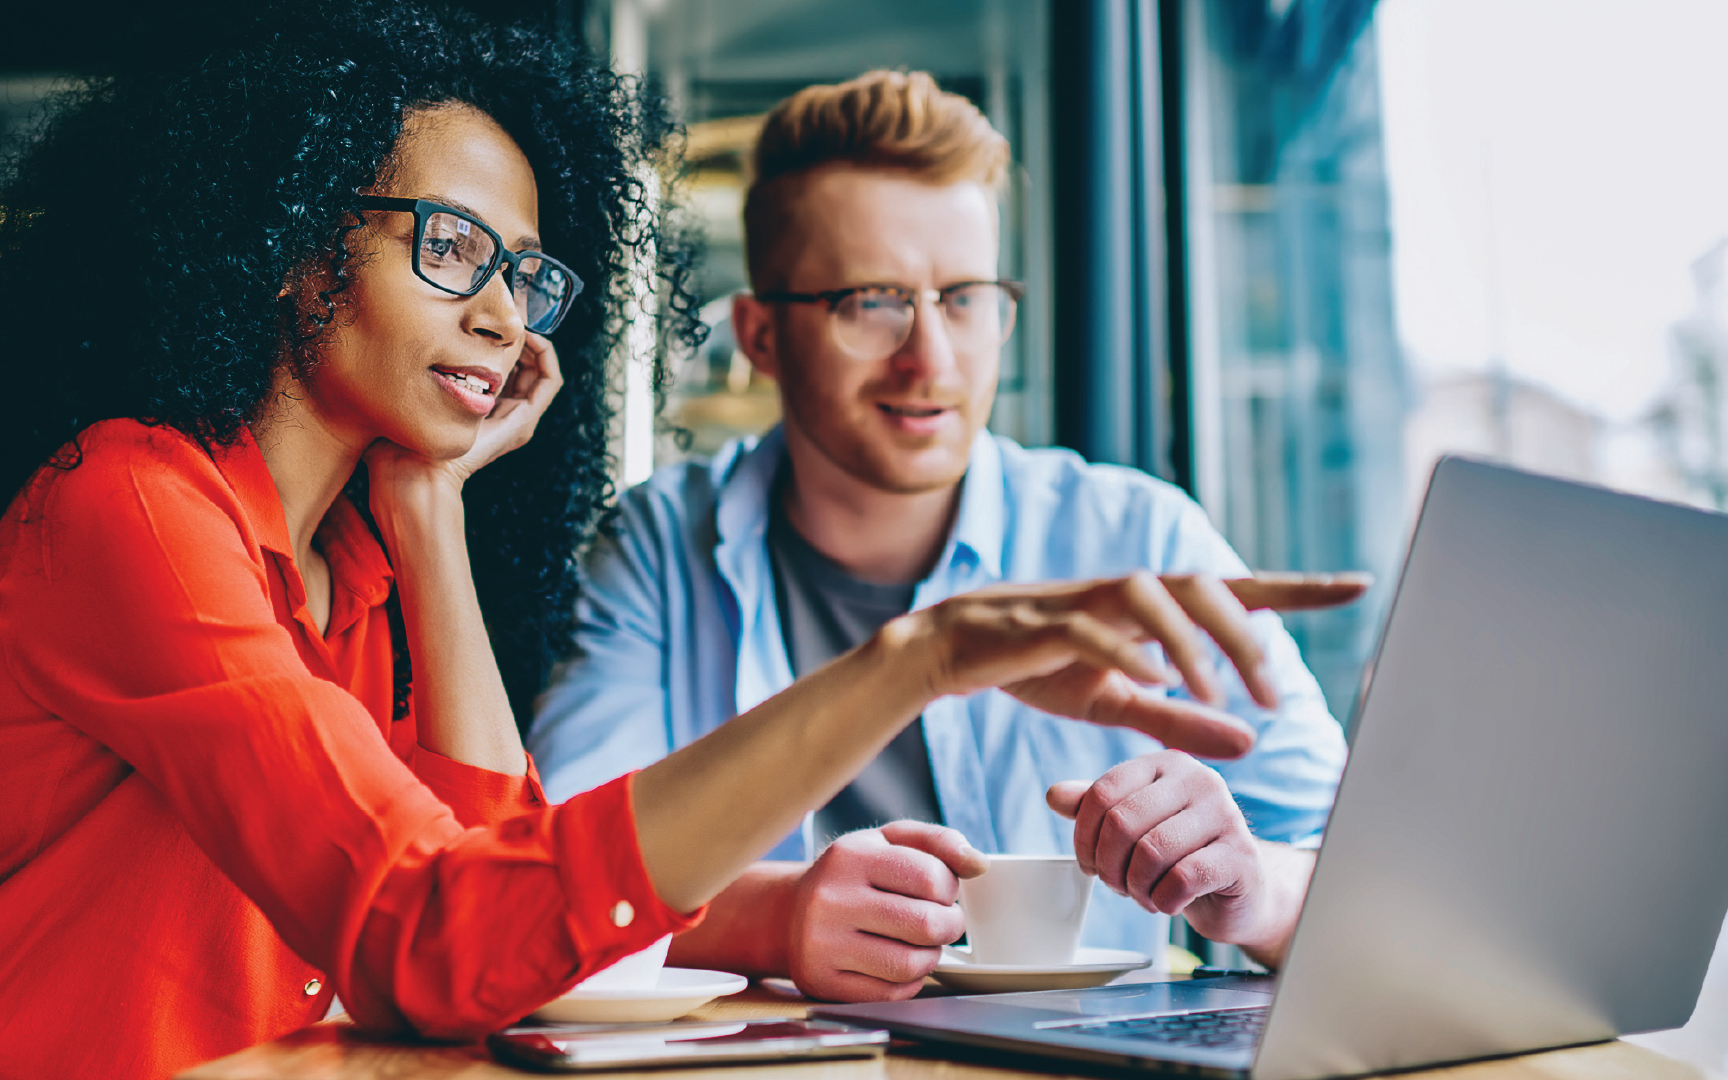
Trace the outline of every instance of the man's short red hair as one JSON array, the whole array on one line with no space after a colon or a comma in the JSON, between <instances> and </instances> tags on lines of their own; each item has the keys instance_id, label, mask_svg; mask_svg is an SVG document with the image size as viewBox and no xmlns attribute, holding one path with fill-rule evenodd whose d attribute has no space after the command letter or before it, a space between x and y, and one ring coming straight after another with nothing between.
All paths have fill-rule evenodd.
<instances>
[{"instance_id":1,"label":"man's short red hair","mask_svg":"<svg viewBox=\"0 0 1728 1080\"><path fill-rule=\"evenodd\" d=\"M941 90L931 76L922 72L873 71L841 84L810 86L779 103L766 118L753 155L753 170L744 205L746 256L751 281L758 290L782 287L774 278L773 257L793 222L791 213L799 180L816 168L834 163L901 171L935 184L975 181L993 190L1001 184L1009 158L1008 143L977 107L961 95Z\"/></svg>"}]
</instances>

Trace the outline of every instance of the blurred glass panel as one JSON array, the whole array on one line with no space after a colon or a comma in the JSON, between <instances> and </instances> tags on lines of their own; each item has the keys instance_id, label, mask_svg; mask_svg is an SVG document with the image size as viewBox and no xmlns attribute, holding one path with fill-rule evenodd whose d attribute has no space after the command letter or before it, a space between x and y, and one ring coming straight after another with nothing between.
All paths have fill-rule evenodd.
<instances>
[{"instance_id":1,"label":"blurred glass panel","mask_svg":"<svg viewBox=\"0 0 1728 1080\"><path fill-rule=\"evenodd\" d=\"M1655 0L1635 5L1554 5L1538 0L1383 0L1374 18L1381 56L1388 171L1393 198L1399 328L1418 388L1416 411L1406 429L1407 475L1419 482L1440 452L1466 451L1557 474L1718 508L1728 505L1728 405L1723 378L1728 356L1728 301L1724 263L1728 226L1728 143L1713 137L1728 113L1728 72L1719 61L1719 44L1728 34L1728 7L1685 0Z\"/></svg>"},{"instance_id":2,"label":"blurred glass panel","mask_svg":"<svg viewBox=\"0 0 1728 1080\"><path fill-rule=\"evenodd\" d=\"M1221 3L1188 0L1183 11L1184 111L1189 214L1194 459L1197 496L1249 565L1266 569L1370 569L1381 581L1366 601L1342 610L1289 616L1288 623L1340 720L1348 718L1399 560L1404 496L1401 431L1409 400L1406 372L1394 326L1388 214L1375 38L1362 32L1372 5L1351 0Z\"/></svg>"},{"instance_id":3,"label":"blurred glass panel","mask_svg":"<svg viewBox=\"0 0 1728 1080\"><path fill-rule=\"evenodd\" d=\"M1728 112L1728 73L1715 54L1728 29L1728 8L1679 1L1558 7L1542 0L1181 0L1189 215L1196 492L1250 564L1271 568L1369 568L1382 584L1359 608L1289 620L1336 713L1346 716L1429 472L1441 453L1468 452L1533 470L1728 509L1728 141L1710 138Z\"/></svg>"}]
</instances>

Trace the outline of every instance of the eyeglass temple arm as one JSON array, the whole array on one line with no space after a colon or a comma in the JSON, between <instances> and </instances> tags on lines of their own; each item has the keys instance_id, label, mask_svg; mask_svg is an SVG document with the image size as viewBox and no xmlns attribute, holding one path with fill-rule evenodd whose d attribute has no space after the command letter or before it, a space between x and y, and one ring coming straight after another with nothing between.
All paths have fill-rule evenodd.
<instances>
[{"instance_id":1,"label":"eyeglass temple arm","mask_svg":"<svg viewBox=\"0 0 1728 1080\"><path fill-rule=\"evenodd\" d=\"M418 200L405 198L363 194L359 196L359 204L364 208L412 211L417 209Z\"/></svg>"}]
</instances>

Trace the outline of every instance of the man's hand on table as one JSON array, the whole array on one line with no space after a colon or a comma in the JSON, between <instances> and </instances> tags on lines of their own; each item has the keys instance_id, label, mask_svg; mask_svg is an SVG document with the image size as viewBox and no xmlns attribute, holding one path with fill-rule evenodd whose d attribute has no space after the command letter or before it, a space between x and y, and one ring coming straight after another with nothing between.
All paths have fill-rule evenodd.
<instances>
[{"instance_id":1,"label":"man's hand on table","mask_svg":"<svg viewBox=\"0 0 1728 1080\"><path fill-rule=\"evenodd\" d=\"M1118 765L1095 782L1065 781L1052 786L1046 797L1051 808L1075 821L1074 846L1081 868L1150 911L1184 915L1196 930L1211 940L1239 945L1257 961L1275 968L1284 958L1313 866L1315 853L1255 839L1221 776L1183 752L1165 749Z\"/></svg>"},{"instance_id":2,"label":"man's hand on table","mask_svg":"<svg viewBox=\"0 0 1728 1080\"><path fill-rule=\"evenodd\" d=\"M913 996L940 960L941 947L960 938L965 920L956 904L960 878L982 874L988 863L956 829L903 820L836 839L798 881L788 933L788 972L804 994L832 1001L898 1000Z\"/></svg>"}]
</instances>

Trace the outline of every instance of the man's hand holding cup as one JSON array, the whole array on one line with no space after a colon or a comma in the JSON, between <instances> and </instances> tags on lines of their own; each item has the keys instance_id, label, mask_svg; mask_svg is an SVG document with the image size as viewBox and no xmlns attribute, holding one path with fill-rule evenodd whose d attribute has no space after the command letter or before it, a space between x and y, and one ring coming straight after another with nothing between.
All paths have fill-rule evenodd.
<instances>
[{"instance_id":1,"label":"man's hand holding cup","mask_svg":"<svg viewBox=\"0 0 1728 1080\"><path fill-rule=\"evenodd\" d=\"M957 901L960 878L980 875L988 864L957 830L919 822L900 821L838 837L804 873L797 888L788 940L789 972L799 989L810 996L835 1001L898 1000L914 996L941 959L941 947L958 939L966 928Z\"/></svg>"}]
</instances>

